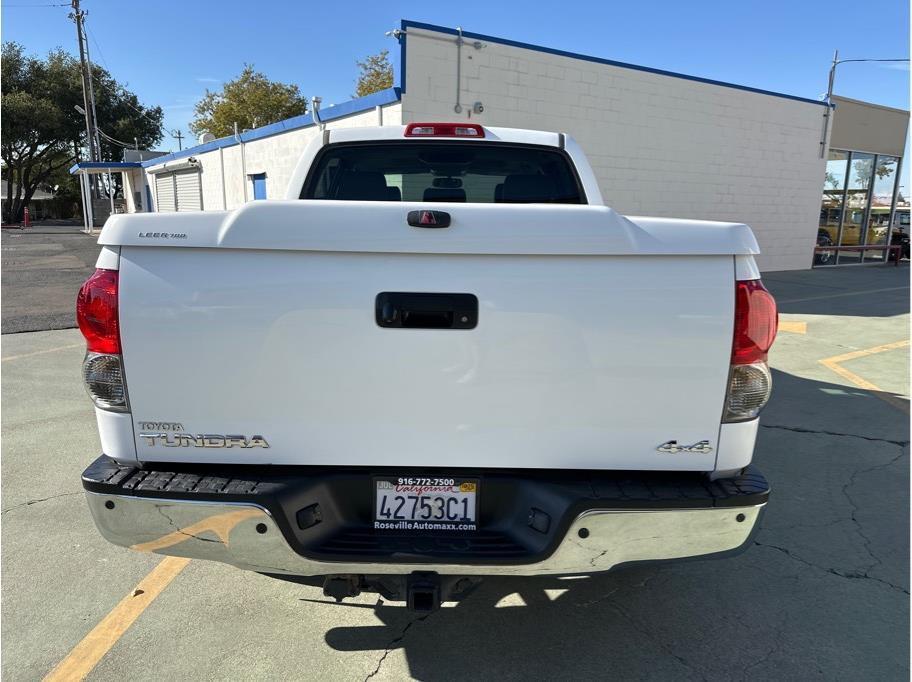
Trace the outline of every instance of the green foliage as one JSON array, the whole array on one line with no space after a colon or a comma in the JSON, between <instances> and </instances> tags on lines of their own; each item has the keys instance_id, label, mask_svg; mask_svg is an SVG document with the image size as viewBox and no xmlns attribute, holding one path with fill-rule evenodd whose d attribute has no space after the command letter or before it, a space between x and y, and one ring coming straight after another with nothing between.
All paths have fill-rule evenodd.
<instances>
[{"instance_id":1,"label":"green foliage","mask_svg":"<svg viewBox=\"0 0 912 682\"><path fill-rule=\"evenodd\" d=\"M205 95L195 106L195 117L189 128L197 135L208 132L219 138L233 134L235 122L240 130L254 128L306 113L307 109L306 98L301 95L298 87L270 80L263 74L254 70L253 65L246 65L238 77L224 85L220 93L207 90Z\"/></svg>"},{"instance_id":2,"label":"green foliage","mask_svg":"<svg viewBox=\"0 0 912 682\"><path fill-rule=\"evenodd\" d=\"M393 87L393 70L388 58L388 50L384 49L379 53L356 62L360 72L357 83L355 97L361 97Z\"/></svg>"},{"instance_id":3,"label":"green foliage","mask_svg":"<svg viewBox=\"0 0 912 682\"><path fill-rule=\"evenodd\" d=\"M61 178L61 172L81 158L80 150L86 147L85 119L74 107L84 105L80 64L76 58L59 49L52 51L43 59L26 54L22 45L7 41L3 45L0 81L0 116L4 125L0 151L4 166L3 181L7 183L8 196L3 208L4 220L19 221L22 210L38 188L48 186L51 178ZM94 65L93 76L98 127L109 135L131 143L135 138L141 147L149 147L160 141L163 113L159 107L147 108L140 104L135 94L126 90L103 68ZM103 160L119 160L122 155L122 148L103 141L101 151Z\"/></svg>"},{"instance_id":4,"label":"green foliage","mask_svg":"<svg viewBox=\"0 0 912 682\"><path fill-rule=\"evenodd\" d=\"M881 179L891 176L895 172L896 163L894 159L887 161L882 157L878 157L878 161L880 162L875 171L878 178Z\"/></svg>"}]
</instances>

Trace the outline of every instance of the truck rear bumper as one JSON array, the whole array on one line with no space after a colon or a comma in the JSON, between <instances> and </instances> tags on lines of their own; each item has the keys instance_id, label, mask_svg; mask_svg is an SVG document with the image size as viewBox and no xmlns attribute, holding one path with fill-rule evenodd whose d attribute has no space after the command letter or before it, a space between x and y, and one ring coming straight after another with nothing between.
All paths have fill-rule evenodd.
<instances>
[{"instance_id":1,"label":"truck rear bumper","mask_svg":"<svg viewBox=\"0 0 912 682\"><path fill-rule=\"evenodd\" d=\"M565 575L594 573L632 562L681 559L734 552L748 544L770 492L764 477L751 467L736 479L710 482L699 474L639 472L479 471L481 501L478 530L471 533L416 534L372 530L371 475L389 473L354 469L255 469L274 473L253 476L251 468L207 466L182 471L128 468L103 455L82 474L88 502L98 529L109 542L141 551L218 561L256 572L305 576L347 574L403 574L425 570L445 575Z\"/></svg>"}]
</instances>

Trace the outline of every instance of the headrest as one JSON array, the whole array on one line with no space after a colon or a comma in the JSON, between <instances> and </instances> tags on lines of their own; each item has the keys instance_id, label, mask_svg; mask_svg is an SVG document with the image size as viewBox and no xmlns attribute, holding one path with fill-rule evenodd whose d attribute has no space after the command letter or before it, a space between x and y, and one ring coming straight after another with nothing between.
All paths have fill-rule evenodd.
<instances>
[{"instance_id":1,"label":"headrest","mask_svg":"<svg viewBox=\"0 0 912 682\"><path fill-rule=\"evenodd\" d=\"M368 172L342 171L335 195L335 199L344 200L385 201L389 200L388 189L384 175L378 172Z\"/></svg>"},{"instance_id":2,"label":"headrest","mask_svg":"<svg viewBox=\"0 0 912 682\"><path fill-rule=\"evenodd\" d=\"M553 183L543 175L512 175L505 178L503 194L503 201L509 203L549 202L552 198L553 190Z\"/></svg>"},{"instance_id":3,"label":"headrest","mask_svg":"<svg viewBox=\"0 0 912 682\"><path fill-rule=\"evenodd\" d=\"M464 189L460 188L428 188L424 191L423 200L426 202L466 202L466 194Z\"/></svg>"}]
</instances>

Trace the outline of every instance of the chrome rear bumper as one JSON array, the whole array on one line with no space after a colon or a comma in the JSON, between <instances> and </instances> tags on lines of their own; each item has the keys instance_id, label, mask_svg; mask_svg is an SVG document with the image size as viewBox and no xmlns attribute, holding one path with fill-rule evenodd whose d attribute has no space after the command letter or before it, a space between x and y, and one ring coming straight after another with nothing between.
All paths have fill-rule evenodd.
<instances>
[{"instance_id":1,"label":"chrome rear bumper","mask_svg":"<svg viewBox=\"0 0 912 682\"><path fill-rule=\"evenodd\" d=\"M590 509L577 516L550 555L535 563L511 564L485 564L396 562L394 558L380 562L341 562L310 559L294 551L267 509L257 504L169 499L87 492L88 503L98 529L109 542L139 551L223 562L245 570L303 576L342 574L406 574L415 571L433 571L443 575L567 575L600 572L631 562L679 559L731 552L745 546L753 533L765 504L706 508L651 509L647 510Z\"/></svg>"}]
</instances>

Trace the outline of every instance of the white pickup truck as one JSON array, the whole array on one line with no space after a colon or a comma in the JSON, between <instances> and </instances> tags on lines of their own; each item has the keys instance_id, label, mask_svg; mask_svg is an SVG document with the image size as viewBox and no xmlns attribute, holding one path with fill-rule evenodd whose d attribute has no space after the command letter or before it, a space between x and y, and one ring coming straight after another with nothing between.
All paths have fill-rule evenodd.
<instances>
[{"instance_id":1,"label":"white pickup truck","mask_svg":"<svg viewBox=\"0 0 912 682\"><path fill-rule=\"evenodd\" d=\"M594 175L578 144L564 134L447 123L414 123L407 126L326 130L306 148L284 200L256 201L230 212L117 215L109 219L99 239L98 269L78 293L77 318L88 345L82 373L95 407L103 454L82 475L91 513L105 539L137 550L212 560L287 579L320 584L336 600L370 590L424 612L464 595L483 575L581 575L633 563L729 553L747 545L769 495L768 484L751 463L760 412L771 391L767 354L778 328L775 302L759 281L754 234L743 224L621 216L604 204Z\"/></svg>"}]
</instances>

